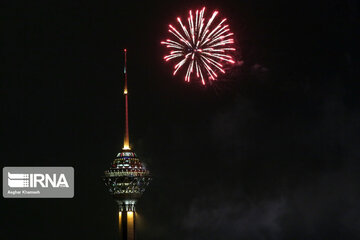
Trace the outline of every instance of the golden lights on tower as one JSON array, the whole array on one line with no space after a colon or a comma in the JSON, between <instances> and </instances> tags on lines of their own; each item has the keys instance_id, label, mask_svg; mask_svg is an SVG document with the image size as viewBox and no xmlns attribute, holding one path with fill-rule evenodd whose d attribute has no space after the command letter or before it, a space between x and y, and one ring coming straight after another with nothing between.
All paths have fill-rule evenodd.
<instances>
[{"instance_id":1,"label":"golden lights on tower","mask_svg":"<svg viewBox=\"0 0 360 240\"><path fill-rule=\"evenodd\" d=\"M134 240L135 233L134 222L134 212L132 211L128 211L127 214L127 227L128 237L129 235L128 240Z\"/></svg>"}]
</instances>

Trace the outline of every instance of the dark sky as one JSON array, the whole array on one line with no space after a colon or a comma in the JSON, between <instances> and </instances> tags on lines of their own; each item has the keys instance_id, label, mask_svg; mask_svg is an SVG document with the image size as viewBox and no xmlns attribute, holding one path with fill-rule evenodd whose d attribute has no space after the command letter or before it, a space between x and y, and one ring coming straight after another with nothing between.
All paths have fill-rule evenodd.
<instances>
[{"instance_id":1,"label":"dark sky","mask_svg":"<svg viewBox=\"0 0 360 240\"><path fill-rule=\"evenodd\" d=\"M1 6L1 145L0 152L1 166L73 166L75 170L75 198L68 199L0 199L1 239L117 239L117 207L103 185L101 177L123 145L123 108L122 87L123 47L128 49L130 140L136 152L153 174L153 181L138 204L138 240L185 240L360 239L360 136L360 117L358 87L359 67L359 4L356 0L321 1L171 1L117 1L9 1ZM205 5L210 10L219 10L222 16L226 16L235 35L242 65L235 67L217 83L204 88L200 84L183 82L182 77L172 77L171 66L163 63L164 48L159 43L167 36L167 25L188 11Z\"/></svg>"}]
</instances>

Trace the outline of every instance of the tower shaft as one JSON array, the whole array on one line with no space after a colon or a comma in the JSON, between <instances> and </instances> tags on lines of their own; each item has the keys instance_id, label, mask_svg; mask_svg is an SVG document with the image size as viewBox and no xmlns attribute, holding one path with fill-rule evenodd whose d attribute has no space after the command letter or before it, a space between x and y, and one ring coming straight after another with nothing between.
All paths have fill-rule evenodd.
<instances>
[{"instance_id":1,"label":"tower shaft","mask_svg":"<svg viewBox=\"0 0 360 240\"><path fill-rule=\"evenodd\" d=\"M123 240L135 240L135 212L131 211L119 211L119 229L120 239Z\"/></svg>"}]
</instances>

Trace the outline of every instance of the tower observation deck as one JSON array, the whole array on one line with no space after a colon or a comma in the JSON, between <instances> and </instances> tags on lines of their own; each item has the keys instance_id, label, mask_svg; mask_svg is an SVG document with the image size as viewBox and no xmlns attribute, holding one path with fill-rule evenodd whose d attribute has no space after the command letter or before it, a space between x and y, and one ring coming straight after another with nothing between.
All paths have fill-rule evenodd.
<instances>
[{"instance_id":1,"label":"tower observation deck","mask_svg":"<svg viewBox=\"0 0 360 240\"><path fill-rule=\"evenodd\" d=\"M134 151L131 150L129 142L128 119L128 95L127 82L126 59L126 49L124 49L125 61L124 69L125 81L124 93L125 101L125 124L124 145L122 151L117 154L109 169L105 171L103 179L106 186L116 202L117 202L119 209L119 227L120 239L125 240L135 240L136 212L135 206L137 201L141 197L151 180L150 173L136 155Z\"/></svg>"}]
</instances>

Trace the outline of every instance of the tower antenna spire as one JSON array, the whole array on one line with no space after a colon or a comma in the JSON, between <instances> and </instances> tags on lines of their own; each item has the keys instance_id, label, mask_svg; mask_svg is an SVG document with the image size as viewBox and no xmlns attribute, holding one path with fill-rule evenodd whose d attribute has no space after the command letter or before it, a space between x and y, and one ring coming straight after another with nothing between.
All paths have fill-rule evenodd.
<instances>
[{"instance_id":1,"label":"tower antenna spire","mask_svg":"<svg viewBox=\"0 0 360 240\"><path fill-rule=\"evenodd\" d=\"M127 80L127 68L126 70L127 64L127 59L126 57L127 51L128 50L124 49L124 55L125 59L124 68L125 81L124 88L125 106L125 128L124 143L123 150L130 150L129 139L128 119L128 97Z\"/></svg>"}]
</instances>

